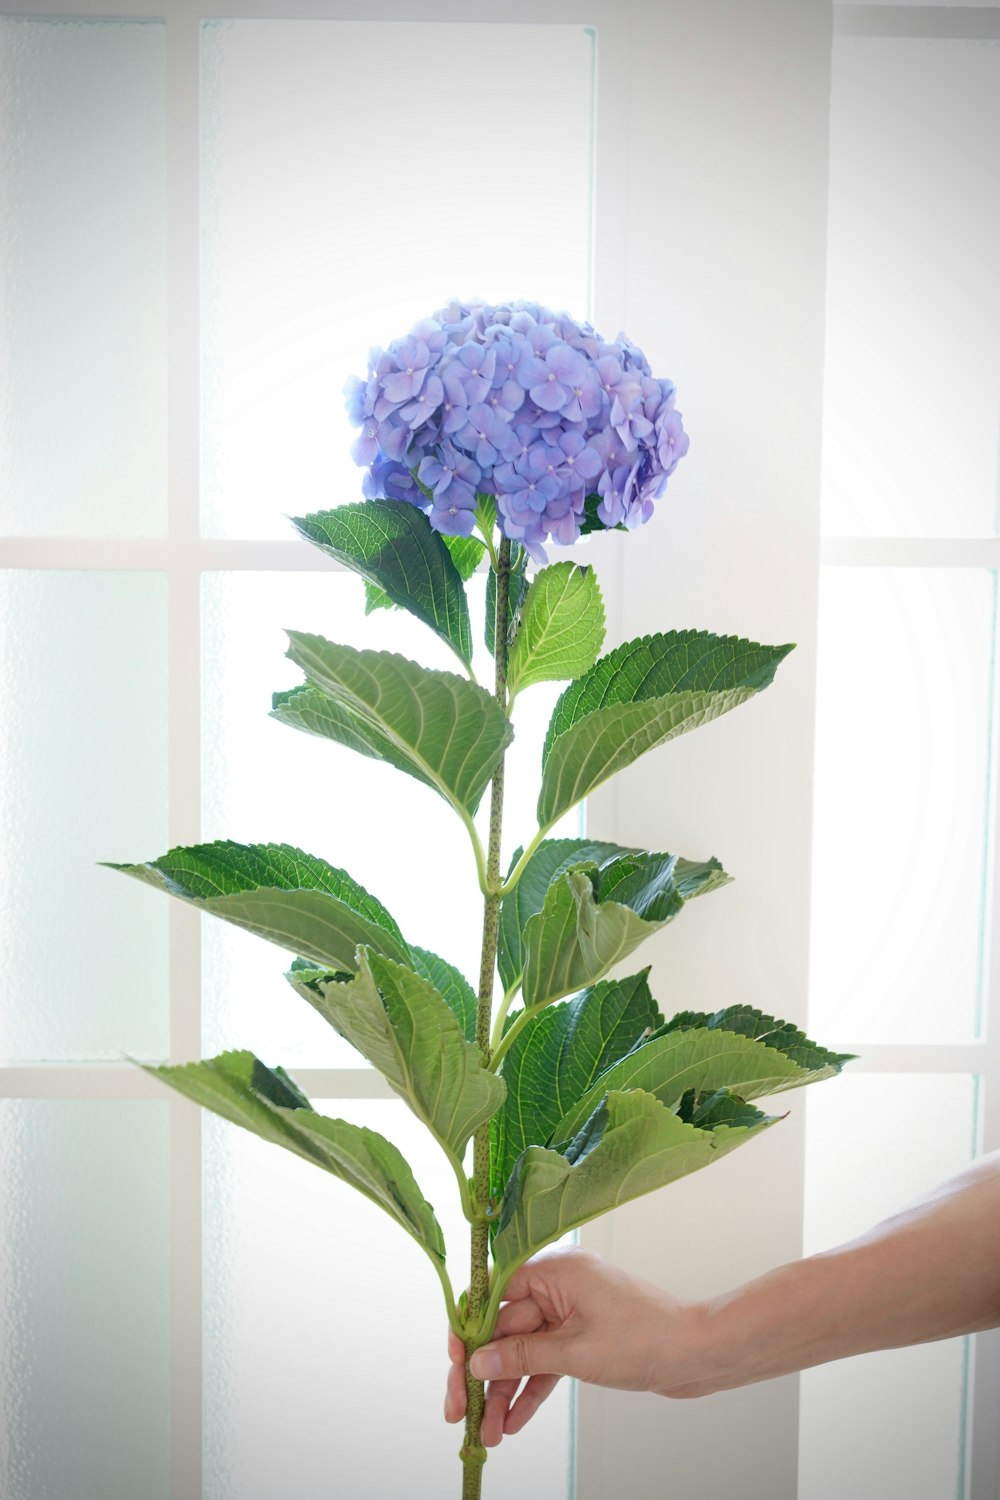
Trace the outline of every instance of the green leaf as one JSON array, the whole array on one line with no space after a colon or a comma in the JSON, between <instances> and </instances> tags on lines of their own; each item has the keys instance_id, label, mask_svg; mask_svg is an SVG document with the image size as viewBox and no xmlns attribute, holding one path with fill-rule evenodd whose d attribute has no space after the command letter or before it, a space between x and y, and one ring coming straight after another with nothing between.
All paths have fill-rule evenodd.
<instances>
[{"instance_id":1,"label":"green leaf","mask_svg":"<svg viewBox=\"0 0 1000 1500\"><path fill-rule=\"evenodd\" d=\"M580 535L587 535L593 532L614 529L628 531L627 527L622 522L609 529L598 515L598 509L603 500L599 493L593 493L585 496L584 509L584 517L580 530Z\"/></svg>"},{"instance_id":2,"label":"green leaf","mask_svg":"<svg viewBox=\"0 0 1000 1500\"><path fill-rule=\"evenodd\" d=\"M511 543L511 570L508 589L507 634L508 645L514 640L520 616L520 611L529 587L527 575L527 553L518 543ZM492 657L495 650L496 585L496 575L491 567L487 579L485 613L485 643L488 651Z\"/></svg>"},{"instance_id":3,"label":"green leaf","mask_svg":"<svg viewBox=\"0 0 1000 1500\"><path fill-rule=\"evenodd\" d=\"M364 755L384 762L433 786L433 782L414 768L413 763L386 734L344 704L333 700L317 688L307 683L292 689L273 693L271 717L291 728L331 740Z\"/></svg>"},{"instance_id":4,"label":"green leaf","mask_svg":"<svg viewBox=\"0 0 1000 1500\"><path fill-rule=\"evenodd\" d=\"M580 1130L606 1090L640 1088L652 1094L669 1109L676 1110L689 1090L703 1096L725 1088L747 1101L835 1076L842 1063L824 1063L817 1067L802 1066L781 1051L733 1031L698 1027L671 1031L665 1028L605 1071L556 1126L552 1137L557 1143L569 1140Z\"/></svg>"},{"instance_id":5,"label":"green leaf","mask_svg":"<svg viewBox=\"0 0 1000 1500\"><path fill-rule=\"evenodd\" d=\"M853 1059L854 1054L837 1054L812 1041L790 1022L776 1019L746 1005L737 1004L711 1014L690 1011L679 1013L658 1030L657 1035L694 1028L705 1028L736 1033L775 1049L815 1076L827 1077L839 1072L844 1064Z\"/></svg>"},{"instance_id":6,"label":"green leaf","mask_svg":"<svg viewBox=\"0 0 1000 1500\"><path fill-rule=\"evenodd\" d=\"M449 552L463 582L467 582L473 575L485 555L485 545L475 537L453 536L441 533L441 538Z\"/></svg>"},{"instance_id":7,"label":"green leaf","mask_svg":"<svg viewBox=\"0 0 1000 1500\"><path fill-rule=\"evenodd\" d=\"M476 1038L477 996L471 984L458 969L433 952L411 945L410 950L412 968L422 978L432 985L446 1002L458 1021L463 1034L468 1042L474 1043Z\"/></svg>"},{"instance_id":8,"label":"green leaf","mask_svg":"<svg viewBox=\"0 0 1000 1500\"><path fill-rule=\"evenodd\" d=\"M325 967L355 972L355 950L363 943L395 959L406 960L409 952L396 923L383 906L344 871L289 845L247 845L221 841L210 844L175 848L154 861L137 865L113 864L109 866L190 903Z\"/></svg>"},{"instance_id":9,"label":"green leaf","mask_svg":"<svg viewBox=\"0 0 1000 1500\"><path fill-rule=\"evenodd\" d=\"M289 657L305 671L310 685L331 700L332 708L325 711L315 698L279 695L274 715L284 722L321 734L388 762L430 786L467 817L472 817L496 766L513 734L508 718L487 691L452 673L430 670L399 655L334 644L318 636L289 631Z\"/></svg>"},{"instance_id":10,"label":"green leaf","mask_svg":"<svg viewBox=\"0 0 1000 1500\"><path fill-rule=\"evenodd\" d=\"M560 1120L608 1067L632 1050L645 1035L660 1024L659 1011L647 984L648 969L628 978L599 983L573 999L546 1008L524 1026L503 1058L501 1072L507 1087L507 1098L491 1124L491 1191L499 1198L520 1153L530 1145L546 1145Z\"/></svg>"},{"instance_id":11,"label":"green leaf","mask_svg":"<svg viewBox=\"0 0 1000 1500\"><path fill-rule=\"evenodd\" d=\"M146 1067L146 1071L206 1108L301 1157L346 1182L384 1210L414 1238L437 1265L444 1265L445 1246L440 1226L415 1181L411 1169L396 1147L376 1132L315 1112L302 1092L281 1069L270 1070L249 1051L231 1051L205 1061L178 1066Z\"/></svg>"},{"instance_id":12,"label":"green leaf","mask_svg":"<svg viewBox=\"0 0 1000 1500\"><path fill-rule=\"evenodd\" d=\"M765 647L731 637L717 637L704 632L686 631L646 637L626 643L599 661L561 695L551 719L543 753L543 780L538 806L539 826L547 828L588 793L646 751L720 716L767 687L791 646Z\"/></svg>"},{"instance_id":13,"label":"green leaf","mask_svg":"<svg viewBox=\"0 0 1000 1500\"><path fill-rule=\"evenodd\" d=\"M467 1041L457 1019L434 985L409 968L366 950L359 951L357 977L344 983L292 972L287 976L295 989L380 1072L459 1163L474 1130L493 1115L502 1103L506 1090L503 1080L482 1067L478 1049Z\"/></svg>"},{"instance_id":14,"label":"green leaf","mask_svg":"<svg viewBox=\"0 0 1000 1500\"><path fill-rule=\"evenodd\" d=\"M520 1157L506 1196L493 1249L496 1273L504 1285L515 1268L539 1249L599 1215L711 1163L774 1123L768 1116L746 1126L719 1125L713 1129L700 1129L686 1122L641 1089L623 1093L613 1089L584 1122L578 1137L563 1153L532 1145Z\"/></svg>"},{"instance_id":15,"label":"green leaf","mask_svg":"<svg viewBox=\"0 0 1000 1500\"><path fill-rule=\"evenodd\" d=\"M521 690L538 682L578 678L593 666L605 636L605 616L601 592L593 569L570 562L563 562L542 569L532 581L522 605L520 623L512 645L508 667L508 687L511 699Z\"/></svg>"},{"instance_id":16,"label":"green leaf","mask_svg":"<svg viewBox=\"0 0 1000 1500\"><path fill-rule=\"evenodd\" d=\"M575 865L592 862L601 865L612 858L641 851L612 844L584 839L544 840L527 863L516 886L502 901L498 945L498 968L505 991L518 981L524 967L525 951L522 935L528 919L542 910L546 894L554 878ZM524 851L520 847L514 852L509 873L514 869Z\"/></svg>"},{"instance_id":17,"label":"green leaf","mask_svg":"<svg viewBox=\"0 0 1000 1500\"><path fill-rule=\"evenodd\" d=\"M467 668L472 664L472 638L468 605L461 577L446 543L431 527L424 513L408 502L380 499L340 507L292 520L303 537L383 591L397 605L403 607L430 626L452 648Z\"/></svg>"},{"instance_id":18,"label":"green leaf","mask_svg":"<svg viewBox=\"0 0 1000 1500\"><path fill-rule=\"evenodd\" d=\"M722 1088L711 1093L689 1090L682 1098L676 1112L679 1118L701 1129L714 1129L718 1124L753 1125L763 1118L762 1113L728 1089Z\"/></svg>"},{"instance_id":19,"label":"green leaf","mask_svg":"<svg viewBox=\"0 0 1000 1500\"><path fill-rule=\"evenodd\" d=\"M389 609L397 607L389 595L381 588L368 580L364 580L365 598L365 612L366 616L379 609Z\"/></svg>"},{"instance_id":20,"label":"green leaf","mask_svg":"<svg viewBox=\"0 0 1000 1500\"><path fill-rule=\"evenodd\" d=\"M679 891L675 877L676 857L668 854L624 854L600 866L592 862L570 868L551 881L541 912L529 919L522 934L526 952L523 987L525 1006L532 1009L571 993L601 979L613 965L625 958L647 937L678 915L687 900L699 892L690 886L687 898ZM716 888L722 873L715 862L708 862L702 889ZM688 873L695 868L688 862Z\"/></svg>"}]
</instances>

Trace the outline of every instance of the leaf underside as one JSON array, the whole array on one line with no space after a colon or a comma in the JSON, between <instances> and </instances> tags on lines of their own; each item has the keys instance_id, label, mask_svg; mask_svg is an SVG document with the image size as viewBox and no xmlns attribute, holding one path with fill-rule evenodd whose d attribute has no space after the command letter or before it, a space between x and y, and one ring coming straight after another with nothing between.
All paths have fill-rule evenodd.
<instances>
[{"instance_id":1,"label":"leaf underside","mask_svg":"<svg viewBox=\"0 0 1000 1500\"><path fill-rule=\"evenodd\" d=\"M328 976L293 970L287 976L293 987L384 1076L452 1156L460 1160L473 1131L492 1116L501 1105L506 1091L503 1080L482 1067L479 1050L467 1041L457 1018L433 984L409 967L361 949L355 978L345 981Z\"/></svg>"},{"instance_id":2,"label":"leaf underside","mask_svg":"<svg viewBox=\"0 0 1000 1500\"><path fill-rule=\"evenodd\" d=\"M661 1187L712 1162L768 1127L774 1120L759 1113L753 1123L702 1128L685 1122L650 1094L639 1090L608 1092L582 1124L577 1138L562 1152L532 1145L519 1158L505 1201L493 1247L496 1273L504 1285L514 1269L536 1251L610 1209Z\"/></svg>"},{"instance_id":3,"label":"leaf underside","mask_svg":"<svg viewBox=\"0 0 1000 1500\"><path fill-rule=\"evenodd\" d=\"M716 860L697 866L687 860L684 865L686 895L678 887L676 857L670 854L623 854L599 866L591 862L569 868L550 883L541 912L529 917L522 934L525 952L523 990L525 1006L532 1009L596 983L613 965L624 960L647 937L672 920L699 891L714 889L727 878ZM700 885L693 872L702 871Z\"/></svg>"},{"instance_id":4,"label":"leaf underside","mask_svg":"<svg viewBox=\"0 0 1000 1500\"><path fill-rule=\"evenodd\" d=\"M524 967L525 953L522 932L529 918L542 910L549 886L557 876L577 864L592 862L600 865L619 855L641 853L639 849L627 848L606 842L569 838L543 841L525 866L516 886L503 900L501 907L498 947L498 969L505 991L518 980ZM524 851L518 847L511 861L512 871Z\"/></svg>"},{"instance_id":5,"label":"leaf underside","mask_svg":"<svg viewBox=\"0 0 1000 1500\"><path fill-rule=\"evenodd\" d=\"M444 1265L445 1247L440 1226L399 1150L377 1132L315 1112L303 1093L281 1069L270 1070L249 1051L233 1051L205 1061L178 1066L146 1067L147 1071L197 1103L344 1180L385 1211L411 1235L437 1264Z\"/></svg>"},{"instance_id":6,"label":"leaf underside","mask_svg":"<svg viewBox=\"0 0 1000 1500\"><path fill-rule=\"evenodd\" d=\"M640 1088L652 1094L669 1109L676 1110L690 1089L701 1097L725 1088L743 1100L751 1100L822 1080L838 1073L846 1059L829 1053L815 1059L815 1065L804 1066L777 1048L721 1026L669 1030L669 1024L606 1070L557 1124L552 1137L557 1144L572 1140L608 1090Z\"/></svg>"},{"instance_id":7,"label":"leaf underside","mask_svg":"<svg viewBox=\"0 0 1000 1500\"><path fill-rule=\"evenodd\" d=\"M330 642L313 635L290 631L288 657L306 673L307 688L275 695L273 716L295 727L336 740L364 754L384 760L433 788L463 814L472 817L513 732L506 716L489 692L452 673L431 670L394 653L362 650Z\"/></svg>"}]
</instances>

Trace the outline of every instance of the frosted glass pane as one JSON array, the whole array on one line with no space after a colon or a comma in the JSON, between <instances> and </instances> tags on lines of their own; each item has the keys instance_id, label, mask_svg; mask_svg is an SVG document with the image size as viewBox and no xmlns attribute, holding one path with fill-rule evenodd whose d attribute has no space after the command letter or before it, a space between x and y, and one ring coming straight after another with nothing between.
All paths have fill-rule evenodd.
<instances>
[{"instance_id":1,"label":"frosted glass pane","mask_svg":"<svg viewBox=\"0 0 1000 1500\"><path fill-rule=\"evenodd\" d=\"M799 1500L844 1500L844 1496L878 1496L880 1500L948 1500L962 1495L961 1478L966 1339L954 1339L927 1345L860 1356L805 1372L801 1384ZM807 1102L804 1252L813 1254L856 1237L968 1163L974 1152L976 1080L965 1075L849 1075L811 1092ZM873 1125L891 1121L891 1129L879 1129L877 1150L873 1150Z\"/></svg>"},{"instance_id":2,"label":"frosted glass pane","mask_svg":"<svg viewBox=\"0 0 1000 1500\"><path fill-rule=\"evenodd\" d=\"M297 1500L327 1500L333 1494L364 1500L404 1494L408 1500L435 1500L460 1491L459 1431L442 1420L446 1322L438 1280L425 1256L384 1213L346 1185L216 1119L206 1119L205 1293L205 1500L271 1500L288 1493L291 1475ZM380 1131L402 1148L443 1226L454 1284L466 1285L468 1227L458 1214L456 1182L439 1149L399 1101L330 1101L317 1105L325 1112ZM524 1433L491 1454L487 1468L492 1493L556 1500L567 1495L569 1394L565 1381Z\"/></svg>"},{"instance_id":3,"label":"frosted glass pane","mask_svg":"<svg viewBox=\"0 0 1000 1500\"><path fill-rule=\"evenodd\" d=\"M292 843L345 869L393 913L407 939L440 953L478 983L482 908L469 836L443 799L414 779L325 740L294 731L268 718L272 690L294 686L302 674L284 658L287 627L360 646L397 652L452 672L456 658L434 633L402 611L378 611L365 619L363 587L352 574L327 570L313 574L206 574L203 586L204 703L203 716L203 831L206 839ZM221 922L206 919L204 926L204 1045L209 1052L232 1046L251 1047L267 1060L350 1067L360 1059L282 980L289 955ZM505 857L535 832L541 746L559 684L534 686L517 700L514 744L508 754L505 806ZM475 637L482 637L485 579L480 574L468 585ZM484 647L476 663L480 682L492 681ZM478 815L482 839L487 840L488 792ZM574 813L556 828L555 835L576 833Z\"/></svg>"},{"instance_id":4,"label":"frosted glass pane","mask_svg":"<svg viewBox=\"0 0 1000 1500\"><path fill-rule=\"evenodd\" d=\"M589 303L591 145L593 117L593 34L580 26L253 20L207 23L203 32L203 304L204 314L202 491L204 530L214 536L285 536L284 515L360 499L360 471L353 463L341 389L348 374L363 372L369 346L395 338L452 297L526 297L584 317ZM524 101L544 100L543 116ZM484 95L476 77L491 80Z\"/></svg>"},{"instance_id":5,"label":"frosted glass pane","mask_svg":"<svg viewBox=\"0 0 1000 1500\"><path fill-rule=\"evenodd\" d=\"M824 571L820 595L810 1005L812 1030L828 1040L925 1042L965 1040L976 1033L980 987L995 575L980 571L833 569Z\"/></svg>"},{"instance_id":6,"label":"frosted glass pane","mask_svg":"<svg viewBox=\"0 0 1000 1500\"><path fill-rule=\"evenodd\" d=\"M19 1061L165 1056L168 1038L166 904L124 877L97 867L100 860L122 861L154 857L166 848L166 588L162 574L7 571L0 575L0 843L0 969L5 987L0 1012L0 1056Z\"/></svg>"},{"instance_id":7,"label":"frosted glass pane","mask_svg":"<svg viewBox=\"0 0 1000 1500\"><path fill-rule=\"evenodd\" d=\"M996 533L1000 444L1000 181L996 166L1000 121L1000 47L992 43L840 38L835 42L833 71L825 402L823 525L828 532L868 535L990 535Z\"/></svg>"},{"instance_id":8,"label":"frosted glass pane","mask_svg":"<svg viewBox=\"0 0 1000 1500\"><path fill-rule=\"evenodd\" d=\"M114 1101L86 1102L0 1101L0 1421L0 1491L7 1500L161 1500L168 1498L168 1118L165 1104Z\"/></svg>"},{"instance_id":9,"label":"frosted glass pane","mask_svg":"<svg viewBox=\"0 0 1000 1500\"><path fill-rule=\"evenodd\" d=\"M148 535L164 531L166 510L165 28L162 22L0 18L0 531L15 535L70 534Z\"/></svg>"}]
</instances>

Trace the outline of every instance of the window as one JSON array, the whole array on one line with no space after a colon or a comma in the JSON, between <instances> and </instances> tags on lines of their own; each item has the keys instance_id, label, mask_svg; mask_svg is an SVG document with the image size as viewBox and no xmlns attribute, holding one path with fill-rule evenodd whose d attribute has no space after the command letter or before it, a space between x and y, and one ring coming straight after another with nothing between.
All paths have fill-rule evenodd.
<instances>
[{"instance_id":1,"label":"window","mask_svg":"<svg viewBox=\"0 0 1000 1500\"><path fill-rule=\"evenodd\" d=\"M1000 133L1000 11L841 6L833 50L829 235L810 1025L814 1031L861 1055L835 1097L820 1092L808 1102L805 1248L839 1243L998 1143L994 948L996 583L1000 410L1000 303L994 270L1000 250L1000 199L994 166ZM803 1376L800 1494L820 1500L857 1490L931 1497L993 1496L999 1475L994 1416L998 1337L993 1333L838 1363Z\"/></svg>"},{"instance_id":2,"label":"window","mask_svg":"<svg viewBox=\"0 0 1000 1500\"><path fill-rule=\"evenodd\" d=\"M995 1045L989 1040L992 805L997 370L995 196L996 11L915 7L842 7L833 57L830 277L825 321L832 11L825 2L513 0L498 13L475 0L307 4L133 5L118 19L73 0L57 20L32 0L0 18L0 639L3 1005L0 1026L0 1488L12 1498L270 1500L292 1471L301 1492L372 1495L371 1447L413 1487L413 1451L429 1496L455 1482L454 1435L439 1423L442 1332L436 1295L361 1204L163 1092L121 1056L186 1059L238 1042L290 1066L312 1097L403 1140L403 1107L282 990L281 957L93 867L96 859L134 858L217 835L293 839L333 855L456 962L475 947L434 889L376 861L364 829L327 825L298 789L317 775L376 786L373 768L266 722L267 692L284 682L278 626L358 631L358 586L290 536L281 518L356 496L339 388L367 351L454 292L537 296L632 333L677 386L693 449L646 533L592 539L614 641L676 624L799 642L772 694L634 767L589 803L594 834L724 861L737 883L649 945L661 1004L712 1008L739 999L806 1024L819 560L822 580L812 1028L829 1045L856 1043L863 1062L810 1105L792 1095L790 1119L751 1149L587 1229L584 1240L640 1273L696 1296L749 1278L850 1227L837 1217L837 1173L864 1156L870 1217L892 1206L907 1169L898 1120L917 1144L913 1188L997 1141ZM572 1444L569 1392L489 1463L493 1486L599 1500L628 1473L636 1493L745 1493L829 1495L831 1426L817 1414L829 1401L853 1429L860 1416L838 1368L804 1379L791 1378L689 1405L582 1388ZM828 726L856 640L910 641L919 630L929 646L896 668L891 726L925 743L926 764L898 778L903 829L917 795L949 851L945 893L923 907L922 948L866 890L867 951L851 950L823 925L846 862ZM902 1416L920 1435L900 1494L996 1496L995 1339L908 1354L892 1378ZM367 1415L359 1350L375 1286L388 1341L405 1316L413 1358L392 1454ZM878 229L886 280L854 290L854 233L879 160L894 149L903 187ZM930 343L947 364L961 318L963 386L934 391L951 440L894 395ZM927 898L914 857L894 863L889 797L864 815L899 908ZM915 169L875 101L892 82L895 119L922 128L929 89L959 90ZM414 792L402 814L386 772L382 818L465 859ZM881 1433L864 1443L887 1500L899 1451ZM886 1126L874 1175L870 1137L850 1137L866 1109ZM354 1267L341 1228L352 1213L366 1235L365 1266ZM854 686L858 716L886 705L876 676ZM848 744L873 743L894 771L903 752L868 727ZM931 213L906 174L920 170L945 196ZM945 687L945 710L918 689L928 661ZM927 279L961 252L961 269L932 300ZM907 203L917 215L903 274L896 276ZM964 183L974 222L948 244ZM959 472L961 507L938 502ZM434 1161L415 1162L434 1200Z\"/></svg>"}]
</instances>

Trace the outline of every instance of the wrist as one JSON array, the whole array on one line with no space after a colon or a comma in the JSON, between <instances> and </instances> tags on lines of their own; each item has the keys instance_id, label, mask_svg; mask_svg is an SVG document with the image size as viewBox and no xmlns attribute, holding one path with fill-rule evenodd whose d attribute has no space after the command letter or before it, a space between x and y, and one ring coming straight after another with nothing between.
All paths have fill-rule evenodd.
<instances>
[{"instance_id":1,"label":"wrist","mask_svg":"<svg viewBox=\"0 0 1000 1500\"><path fill-rule=\"evenodd\" d=\"M721 1327L714 1299L681 1303L672 1300L657 1323L655 1375L649 1387L655 1393L671 1399L687 1399L709 1394L724 1387L722 1360L725 1350L720 1338Z\"/></svg>"}]
</instances>

